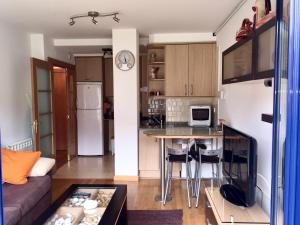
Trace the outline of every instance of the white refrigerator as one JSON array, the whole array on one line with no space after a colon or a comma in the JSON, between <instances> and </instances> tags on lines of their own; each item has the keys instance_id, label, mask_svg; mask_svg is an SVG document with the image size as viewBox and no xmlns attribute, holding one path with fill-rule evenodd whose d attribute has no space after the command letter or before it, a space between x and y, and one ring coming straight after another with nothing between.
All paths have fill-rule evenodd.
<instances>
[{"instance_id":1,"label":"white refrigerator","mask_svg":"<svg viewBox=\"0 0 300 225\"><path fill-rule=\"evenodd\" d=\"M78 140L78 155L89 156L104 155L103 142L103 119L102 100L103 102L102 93L102 82L77 82L77 106Z\"/></svg>"}]
</instances>

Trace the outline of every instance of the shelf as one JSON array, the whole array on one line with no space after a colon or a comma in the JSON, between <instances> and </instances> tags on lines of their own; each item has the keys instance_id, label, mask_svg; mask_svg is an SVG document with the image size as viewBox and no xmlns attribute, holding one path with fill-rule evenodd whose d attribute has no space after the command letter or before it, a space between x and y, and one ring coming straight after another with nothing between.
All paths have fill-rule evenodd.
<instances>
[{"instance_id":1,"label":"shelf","mask_svg":"<svg viewBox=\"0 0 300 225\"><path fill-rule=\"evenodd\" d=\"M163 65L166 63L162 61L160 62L152 62L147 65L151 66Z\"/></svg>"},{"instance_id":2,"label":"shelf","mask_svg":"<svg viewBox=\"0 0 300 225\"><path fill-rule=\"evenodd\" d=\"M167 96L163 95L157 95L159 96L155 95L151 96L150 95L147 97L154 99L163 99Z\"/></svg>"},{"instance_id":3,"label":"shelf","mask_svg":"<svg viewBox=\"0 0 300 225\"><path fill-rule=\"evenodd\" d=\"M165 79L163 77L162 79L158 78L159 79L149 79L149 81L165 81Z\"/></svg>"}]
</instances>

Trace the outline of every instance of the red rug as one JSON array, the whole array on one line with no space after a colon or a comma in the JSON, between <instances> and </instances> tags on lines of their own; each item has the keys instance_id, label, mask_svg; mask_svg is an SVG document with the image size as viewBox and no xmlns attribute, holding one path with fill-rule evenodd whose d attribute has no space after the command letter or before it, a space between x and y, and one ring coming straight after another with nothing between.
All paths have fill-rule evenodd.
<instances>
[{"instance_id":1,"label":"red rug","mask_svg":"<svg viewBox=\"0 0 300 225\"><path fill-rule=\"evenodd\" d=\"M128 225L182 225L183 221L182 216L183 218L183 211L181 210L127 210Z\"/></svg>"}]
</instances>

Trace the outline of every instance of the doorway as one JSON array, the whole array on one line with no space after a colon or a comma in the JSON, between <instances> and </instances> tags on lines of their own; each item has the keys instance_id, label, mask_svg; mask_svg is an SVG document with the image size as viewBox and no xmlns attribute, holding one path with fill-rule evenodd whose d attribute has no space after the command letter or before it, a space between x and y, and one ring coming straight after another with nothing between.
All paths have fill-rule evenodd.
<instances>
[{"instance_id":1,"label":"doorway","mask_svg":"<svg viewBox=\"0 0 300 225\"><path fill-rule=\"evenodd\" d=\"M32 125L34 146L34 150L38 150L42 152L42 157L50 157L56 159L56 169L77 155L77 138L76 105L76 86L75 79L76 74L74 65L63 62L50 58L46 61L33 58L31 59L32 71L32 105L33 121Z\"/></svg>"},{"instance_id":2,"label":"doorway","mask_svg":"<svg viewBox=\"0 0 300 225\"><path fill-rule=\"evenodd\" d=\"M55 101L54 109L55 115L54 113L54 118L56 138L55 142L56 148L56 168L60 167L68 161L68 142L67 137L68 133L67 126L67 88L67 72L65 68L54 66L52 70L53 70L53 85L54 103Z\"/></svg>"}]
</instances>

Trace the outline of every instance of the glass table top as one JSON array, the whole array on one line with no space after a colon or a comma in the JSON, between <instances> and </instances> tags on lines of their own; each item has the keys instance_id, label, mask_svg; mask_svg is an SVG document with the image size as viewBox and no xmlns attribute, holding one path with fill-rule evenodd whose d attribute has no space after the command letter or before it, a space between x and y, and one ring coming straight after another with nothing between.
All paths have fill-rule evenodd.
<instances>
[{"instance_id":1,"label":"glass table top","mask_svg":"<svg viewBox=\"0 0 300 225\"><path fill-rule=\"evenodd\" d=\"M96 225L100 222L101 218L114 194L116 189L114 188L78 188L71 194L55 212L43 225Z\"/></svg>"}]
</instances>

